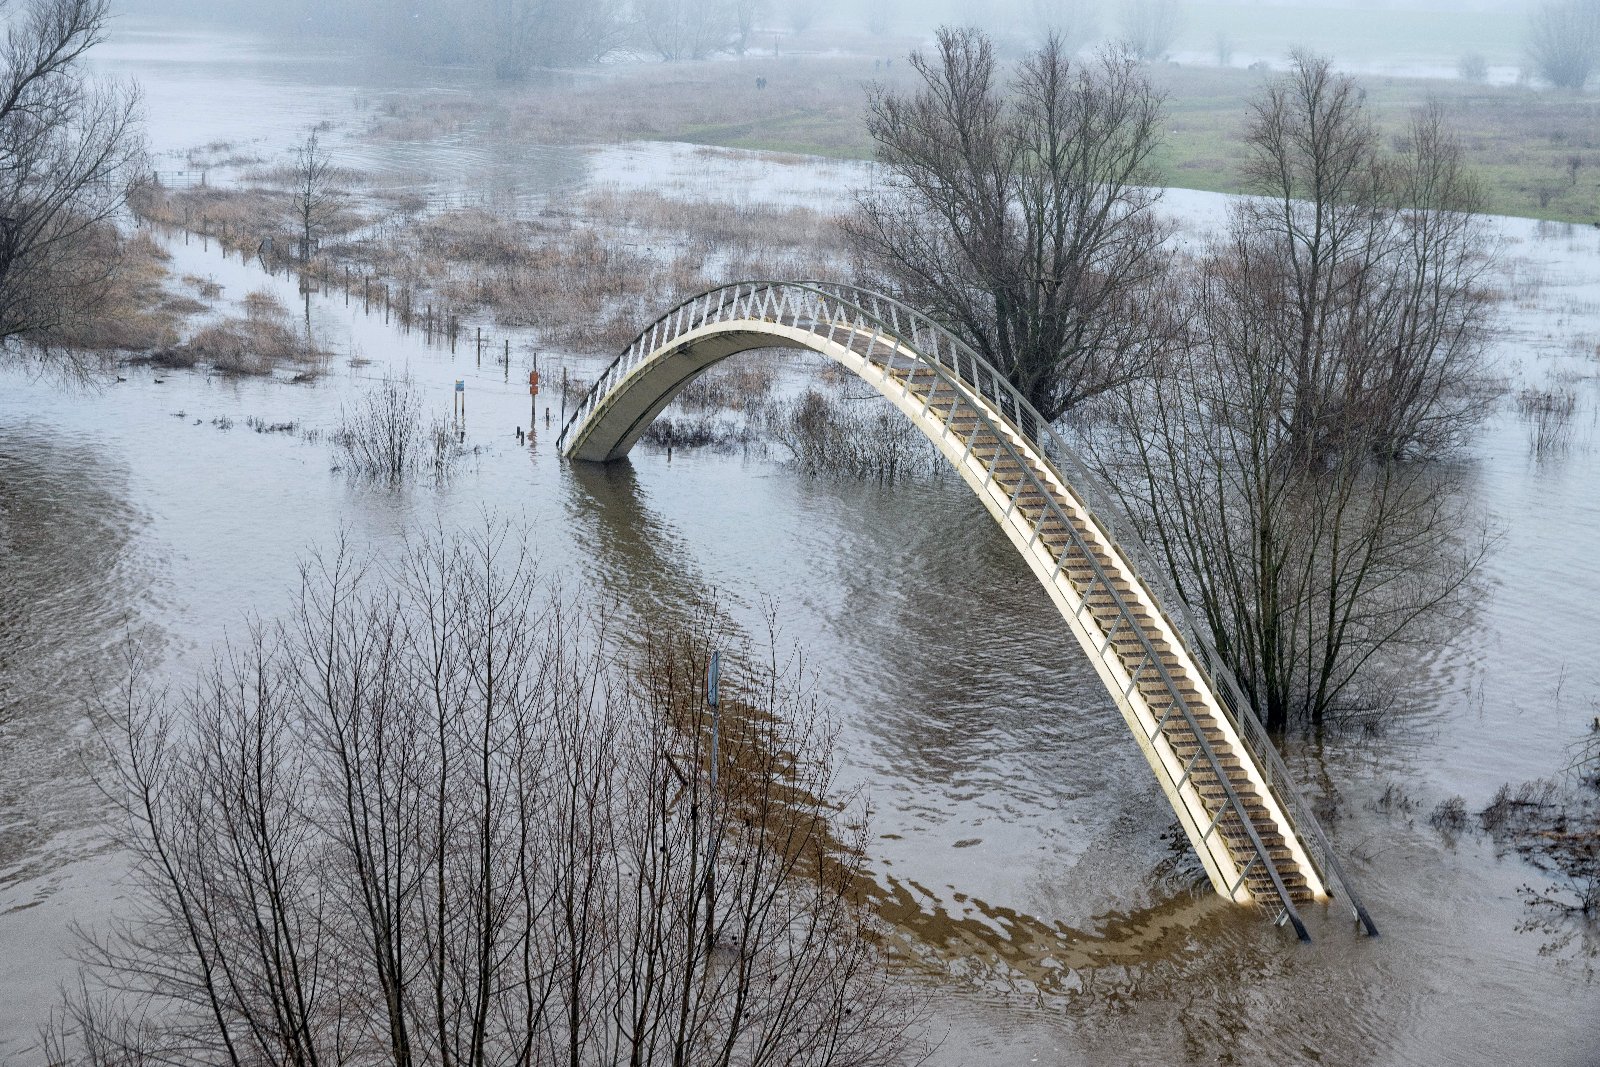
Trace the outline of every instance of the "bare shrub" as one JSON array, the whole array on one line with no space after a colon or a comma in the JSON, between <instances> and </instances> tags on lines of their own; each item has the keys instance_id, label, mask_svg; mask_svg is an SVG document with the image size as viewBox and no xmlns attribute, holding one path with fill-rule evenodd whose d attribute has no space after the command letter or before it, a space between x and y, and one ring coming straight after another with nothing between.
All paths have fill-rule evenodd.
<instances>
[{"instance_id":1,"label":"bare shrub","mask_svg":"<svg viewBox=\"0 0 1600 1067\"><path fill-rule=\"evenodd\" d=\"M674 403L688 411L743 411L760 408L770 397L776 382L776 366L771 360L746 356L725 362L695 377L678 395Z\"/></svg>"},{"instance_id":2,"label":"bare shrub","mask_svg":"<svg viewBox=\"0 0 1600 1067\"><path fill-rule=\"evenodd\" d=\"M1487 807L1478 813L1479 824L1500 845L1510 848L1551 880L1545 887L1522 886L1522 894L1528 904L1556 917L1576 917L1589 922L1600 918L1600 725L1594 726L1572 768L1571 781L1564 787L1555 781L1538 779L1513 788L1503 784Z\"/></svg>"},{"instance_id":3,"label":"bare shrub","mask_svg":"<svg viewBox=\"0 0 1600 1067\"><path fill-rule=\"evenodd\" d=\"M246 295L243 302L245 313L243 317L233 316L201 327L184 342L153 353L147 361L166 366L194 366L203 362L224 373L254 375L269 374L281 368L292 367L313 371L325 362L329 354L297 329L286 307L268 291L256 291Z\"/></svg>"},{"instance_id":4,"label":"bare shrub","mask_svg":"<svg viewBox=\"0 0 1600 1067\"><path fill-rule=\"evenodd\" d=\"M706 448L725 450L751 444L756 437L749 424L742 420L732 420L707 413L696 416L676 416L668 413L657 417L641 436L640 441L648 445L666 450Z\"/></svg>"},{"instance_id":5,"label":"bare shrub","mask_svg":"<svg viewBox=\"0 0 1600 1067\"><path fill-rule=\"evenodd\" d=\"M1526 782L1514 788L1508 783L1499 788L1489 804L1477 814L1482 829L1493 833L1510 832L1526 826L1530 820L1536 820L1557 801L1557 784L1544 778Z\"/></svg>"},{"instance_id":6,"label":"bare shrub","mask_svg":"<svg viewBox=\"0 0 1600 1067\"><path fill-rule=\"evenodd\" d=\"M488 208L464 208L417 219L396 219L376 226L338 252L365 273L388 278L441 307L491 309L500 324L537 329L545 342L588 354L612 354L627 345L665 306L734 277L828 276L842 263L839 239L828 233L827 216L808 210L694 203L649 192L626 193L614 189L598 191L569 210L553 210L535 218L512 217Z\"/></svg>"},{"instance_id":7,"label":"bare shrub","mask_svg":"<svg viewBox=\"0 0 1600 1067\"><path fill-rule=\"evenodd\" d=\"M167 292L169 256L147 232L140 231L127 238L108 225L85 238L89 244L101 247L107 263L112 264L99 297L56 329L52 343L82 352L126 351L139 352L172 347L178 343L180 329L188 316L205 309L204 304Z\"/></svg>"},{"instance_id":8,"label":"bare shrub","mask_svg":"<svg viewBox=\"0 0 1600 1067\"><path fill-rule=\"evenodd\" d=\"M803 471L812 474L838 474L884 482L931 473L942 469L942 459L932 444L898 411L874 398L846 402L813 389L797 399L771 405L764 418L767 435L784 448Z\"/></svg>"},{"instance_id":9,"label":"bare shrub","mask_svg":"<svg viewBox=\"0 0 1600 1067\"><path fill-rule=\"evenodd\" d=\"M1399 783L1389 782L1377 800L1375 805L1378 810L1387 813L1410 813L1415 807L1415 802Z\"/></svg>"},{"instance_id":10,"label":"bare shrub","mask_svg":"<svg viewBox=\"0 0 1600 1067\"><path fill-rule=\"evenodd\" d=\"M831 728L813 696L764 657L733 647L703 618L678 633L644 630L629 645L539 581L528 551L492 527L475 536L422 538L385 565L343 551L305 566L299 602L284 620L254 624L180 697L146 690L136 677L103 717L137 890L128 920L85 943L85 979L51 1027L57 1062L132 1063L678 1063L700 1065L889 1065L914 1059L915 1004L887 976L874 927L849 897L863 866L860 832L845 832L831 767ZM724 644L723 700L716 742L703 688L708 650Z\"/></svg>"},{"instance_id":11,"label":"bare shrub","mask_svg":"<svg viewBox=\"0 0 1600 1067\"><path fill-rule=\"evenodd\" d=\"M1578 399L1577 394L1569 389L1528 389L1518 391L1515 401L1517 413L1527 423L1530 453L1536 458L1541 459L1564 452L1570 444Z\"/></svg>"},{"instance_id":12,"label":"bare shrub","mask_svg":"<svg viewBox=\"0 0 1600 1067\"><path fill-rule=\"evenodd\" d=\"M1486 58L1480 53L1473 52L1463 55L1458 62L1458 74L1463 80L1473 84L1485 84L1488 79L1488 64Z\"/></svg>"},{"instance_id":13,"label":"bare shrub","mask_svg":"<svg viewBox=\"0 0 1600 1067\"><path fill-rule=\"evenodd\" d=\"M1459 834L1468 827L1469 821L1464 798L1456 795L1439 802L1429 816L1429 823L1442 834L1451 835Z\"/></svg>"},{"instance_id":14,"label":"bare shrub","mask_svg":"<svg viewBox=\"0 0 1600 1067\"><path fill-rule=\"evenodd\" d=\"M448 477L457 455L450 428L442 418L424 422L421 393L409 377L387 377L366 392L352 406L342 409L340 425L331 438L343 459L343 467L359 477L396 487L423 473L437 481Z\"/></svg>"}]
</instances>

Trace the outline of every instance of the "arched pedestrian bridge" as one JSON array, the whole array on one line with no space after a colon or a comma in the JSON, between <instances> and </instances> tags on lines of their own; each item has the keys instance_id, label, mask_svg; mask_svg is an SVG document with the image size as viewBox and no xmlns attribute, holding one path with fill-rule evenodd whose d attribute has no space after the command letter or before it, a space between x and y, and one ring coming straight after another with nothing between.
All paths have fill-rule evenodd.
<instances>
[{"instance_id":1,"label":"arched pedestrian bridge","mask_svg":"<svg viewBox=\"0 0 1600 1067\"><path fill-rule=\"evenodd\" d=\"M889 298L849 286L808 282L752 282L725 286L690 298L655 321L608 367L564 425L557 447L571 459L607 462L623 458L655 417L695 376L729 356L752 349L782 347L817 352L848 368L881 393L934 443L1000 525L1054 602L1121 712L1219 894L1240 903L1259 903L1308 938L1298 907L1338 891L1369 934L1377 931L1344 877L1320 827L1288 777L1280 757L1238 687L1173 594L1156 600L1156 571L1126 525L1114 526L1114 504L1076 455L1019 393L968 346L927 317Z\"/></svg>"}]
</instances>

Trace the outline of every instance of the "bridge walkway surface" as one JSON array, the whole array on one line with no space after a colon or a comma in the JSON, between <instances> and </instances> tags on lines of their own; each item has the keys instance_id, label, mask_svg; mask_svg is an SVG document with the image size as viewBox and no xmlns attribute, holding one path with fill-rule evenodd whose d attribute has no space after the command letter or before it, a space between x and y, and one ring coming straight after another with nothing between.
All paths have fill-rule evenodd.
<instances>
[{"instance_id":1,"label":"bridge walkway surface","mask_svg":"<svg viewBox=\"0 0 1600 1067\"><path fill-rule=\"evenodd\" d=\"M1327 901L1336 886L1367 933L1378 933L1268 736L1236 683L1172 590L1157 600L1161 572L1124 518L1118 529L1116 499L1015 389L973 350L929 318L881 295L847 286L808 282L752 282L722 287L685 301L658 320L609 366L568 420L557 443L569 458L608 461L622 457L661 410L696 374L742 350L782 347L817 351L853 371L895 405L939 448L995 519L1053 600L1122 714L1218 893L1238 903L1256 903L1309 939L1299 908L1312 901Z\"/></svg>"}]
</instances>

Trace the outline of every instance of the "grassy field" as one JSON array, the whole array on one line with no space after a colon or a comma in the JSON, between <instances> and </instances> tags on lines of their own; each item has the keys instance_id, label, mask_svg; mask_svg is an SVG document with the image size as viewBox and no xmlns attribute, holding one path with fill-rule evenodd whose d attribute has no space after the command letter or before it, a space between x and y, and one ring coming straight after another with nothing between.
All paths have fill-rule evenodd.
<instances>
[{"instance_id":1,"label":"grassy field","mask_svg":"<svg viewBox=\"0 0 1600 1067\"><path fill-rule=\"evenodd\" d=\"M1431 99L1440 101L1465 147L1471 165L1487 188L1491 212L1582 223L1600 222L1600 97L1508 86L1476 86L1455 80L1368 77L1359 79L1379 127L1392 137L1403 135L1411 112ZM1240 168L1245 156L1242 133L1248 118L1250 97L1267 75L1247 71L1171 66L1152 69L1152 79L1168 93L1168 134L1158 162L1168 185L1233 193L1241 189Z\"/></svg>"},{"instance_id":2,"label":"grassy field","mask_svg":"<svg viewBox=\"0 0 1600 1067\"><path fill-rule=\"evenodd\" d=\"M1313 9L1301 6L1258 4L1217 4L1188 2L1183 5L1184 20L1174 49L1212 55L1219 32L1225 35L1239 56L1280 57L1292 48L1306 46L1331 55L1339 62L1378 65L1428 64L1453 68L1463 54L1478 53L1494 65L1517 65L1521 59L1525 20L1522 12L1449 9L1407 10L1371 5Z\"/></svg>"},{"instance_id":3,"label":"grassy field","mask_svg":"<svg viewBox=\"0 0 1600 1067\"><path fill-rule=\"evenodd\" d=\"M558 90L499 91L476 98L465 112L461 96L393 99L372 117L372 135L414 138L457 130L465 124L535 141L573 143L653 139L844 158L869 158L873 149L864 129L863 112L870 86L908 87L911 73L903 60L886 67L873 59L795 55L702 63L621 65ZM1490 210L1497 213L1584 223L1600 222L1600 94L1577 95L1518 86L1471 85L1459 80L1373 76L1359 78L1377 121L1387 134L1401 135L1412 111L1430 99L1440 99L1464 142L1471 163L1488 188ZM1238 68L1160 64L1148 68L1151 79L1168 95L1165 142L1157 159L1161 181L1172 186L1224 192L1241 192L1242 135L1251 98L1270 74ZM756 77L767 78L766 89L756 89Z\"/></svg>"}]
</instances>

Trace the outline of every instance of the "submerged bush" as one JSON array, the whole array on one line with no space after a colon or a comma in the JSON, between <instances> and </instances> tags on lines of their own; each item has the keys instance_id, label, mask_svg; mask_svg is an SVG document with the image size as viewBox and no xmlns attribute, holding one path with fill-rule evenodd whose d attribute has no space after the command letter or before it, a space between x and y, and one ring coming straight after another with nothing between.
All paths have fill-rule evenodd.
<instances>
[{"instance_id":1,"label":"submerged bush","mask_svg":"<svg viewBox=\"0 0 1600 1067\"><path fill-rule=\"evenodd\" d=\"M640 439L642 443L664 449L706 448L730 449L751 443L755 436L747 422L715 417L709 414L703 414L695 417L663 415L654 420Z\"/></svg>"},{"instance_id":2,"label":"submerged bush","mask_svg":"<svg viewBox=\"0 0 1600 1067\"><path fill-rule=\"evenodd\" d=\"M764 419L766 431L808 474L834 473L886 482L902 477L927 474L941 469L938 452L900 412L870 397L860 402L844 401L812 389L798 399L769 406Z\"/></svg>"},{"instance_id":3,"label":"submerged bush","mask_svg":"<svg viewBox=\"0 0 1600 1067\"><path fill-rule=\"evenodd\" d=\"M332 437L344 460L342 466L356 475L395 487L421 473L440 480L448 476L458 454L450 427L442 418L424 422L420 392L409 377L383 379L378 386L366 392L353 406L343 409L340 425Z\"/></svg>"}]
</instances>

